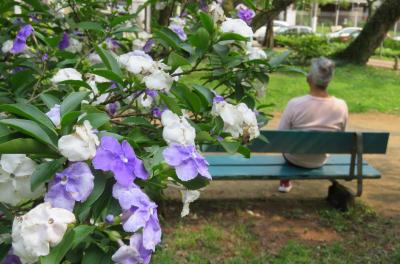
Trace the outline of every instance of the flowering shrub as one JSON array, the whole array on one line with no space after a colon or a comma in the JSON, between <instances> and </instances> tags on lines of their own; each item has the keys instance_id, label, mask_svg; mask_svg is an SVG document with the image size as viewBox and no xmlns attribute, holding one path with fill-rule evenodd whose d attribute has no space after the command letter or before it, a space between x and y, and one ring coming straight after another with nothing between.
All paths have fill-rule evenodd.
<instances>
[{"instance_id":1,"label":"flowering shrub","mask_svg":"<svg viewBox=\"0 0 400 264\"><path fill-rule=\"evenodd\" d=\"M259 136L259 125L265 123L265 115L255 110L256 97L268 82L268 73L276 68L280 59L267 57L264 51L252 46L252 29L247 25L254 14L242 5L238 8L238 18L227 18L219 3L192 3L185 6L183 15L172 18L167 28L154 24L151 34L142 30L135 20L141 8L132 8L128 1L49 1L31 0L21 1L3 0L0 4L0 38L2 42L0 86L0 242L0 257L6 263L94 263L100 260L106 263L149 263L162 235L157 204L162 198L162 191L168 186L175 186L182 192L183 216L189 214L189 204L200 196L199 190L207 185L212 178L208 170L208 164L201 151L205 145L218 145L232 153L250 154L245 144Z\"/></svg>"}]
</instances>

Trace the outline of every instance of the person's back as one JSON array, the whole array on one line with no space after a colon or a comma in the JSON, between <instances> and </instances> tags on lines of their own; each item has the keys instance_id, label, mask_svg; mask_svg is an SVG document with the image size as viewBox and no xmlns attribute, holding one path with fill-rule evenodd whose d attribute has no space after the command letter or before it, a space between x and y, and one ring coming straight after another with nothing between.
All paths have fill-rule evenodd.
<instances>
[{"instance_id":1,"label":"person's back","mask_svg":"<svg viewBox=\"0 0 400 264\"><path fill-rule=\"evenodd\" d=\"M327 87L332 77L334 66L333 62L325 58L313 59L311 70L307 78L310 88L310 94L290 100L281 118L279 126L279 130L308 130L331 131L344 131L346 127L348 112L346 103L342 100L328 94ZM323 166L327 159L328 154L294 154L284 153L283 155L288 162L297 166L308 168L315 168ZM291 185L289 181L282 181L279 190L285 192L290 191Z\"/></svg>"}]
</instances>

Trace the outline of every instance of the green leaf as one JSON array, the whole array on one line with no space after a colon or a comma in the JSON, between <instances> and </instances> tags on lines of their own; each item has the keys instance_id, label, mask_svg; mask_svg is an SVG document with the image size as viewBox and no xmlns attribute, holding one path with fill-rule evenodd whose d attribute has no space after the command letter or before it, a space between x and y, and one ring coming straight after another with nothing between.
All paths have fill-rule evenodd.
<instances>
[{"instance_id":1,"label":"green leaf","mask_svg":"<svg viewBox=\"0 0 400 264\"><path fill-rule=\"evenodd\" d=\"M102 26L98 23L89 21L83 21L85 22L81 22L77 24L76 23L76 27L84 30L92 30L102 32L104 32L104 30Z\"/></svg>"},{"instance_id":2,"label":"green leaf","mask_svg":"<svg viewBox=\"0 0 400 264\"><path fill-rule=\"evenodd\" d=\"M171 52L168 58L168 65L172 67L172 71L173 71L177 68L181 66L188 65L190 65L190 62L185 58L178 54L174 52Z\"/></svg>"},{"instance_id":3,"label":"green leaf","mask_svg":"<svg viewBox=\"0 0 400 264\"><path fill-rule=\"evenodd\" d=\"M176 99L165 94L161 93L160 92L160 97L170 110L176 114L181 115L182 115L182 112L180 107L179 107L177 102Z\"/></svg>"},{"instance_id":4,"label":"green leaf","mask_svg":"<svg viewBox=\"0 0 400 264\"><path fill-rule=\"evenodd\" d=\"M59 157L59 153L54 150L50 148L46 145L39 142L33 139L29 138L20 138L12 140L11 140L4 143L0 144L0 154L36 154L45 156L50 158Z\"/></svg>"},{"instance_id":5,"label":"green leaf","mask_svg":"<svg viewBox=\"0 0 400 264\"><path fill-rule=\"evenodd\" d=\"M228 153L233 154L237 152L240 146L241 146L239 142L235 141L231 141L223 140L219 142L220 144Z\"/></svg>"},{"instance_id":6,"label":"green leaf","mask_svg":"<svg viewBox=\"0 0 400 264\"><path fill-rule=\"evenodd\" d=\"M55 149L57 149L57 142L58 138L57 134L52 133L50 130L46 129L42 126L35 122L30 120L16 119L2 119L4 120L0 120L0 123L4 124L11 127L20 132L28 135L44 143L48 144L54 148Z\"/></svg>"},{"instance_id":7,"label":"green leaf","mask_svg":"<svg viewBox=\"0 0 400 264\"><path fill-rule=\"evenodd\" d=\"M91 89L90 85L84 81L78 80L67 80L65 81L59 82L59 84L63 84L70 85L80 88L80 87L84 87L90 89Z\"/></svg>"},{"instance_id":8,"label":"green leaf","mask_svg":"<svg viewBox=\"0 0 400 264\"><path fill-rule=\"evenodd\" d=\"M39 97L43 102L49 109L53 107L56 104L60 104L60 100L55 96L51 94L47 93L41 93Z\"/></svg>"},{"instance_id":9,"label":"green leaf","mask_svg":"<svg viewBox=\"0 0 400 264\"><path fill-rule=\"evenodd\" d=\"M223 33L220 38L219 41L219 42L222 41L232 40L239 41L248 41L249 39L249 38L242 36L242 35L230 32L226 33Z\"/></svg>"},{"instance_id":10,"label":"green leaf","mask_svg":"<svg viewBox=\"0 0 400 264\"><path fill-rule=\"evenodd\" d=\"M96 129L100 127L109 122L110 118L109 117L106 113L88 113L82 118L82 122L84 120L88 120L94 129Z\"/></svg>"},{"instance_id":11,"label":"green leaf","mask_svg":"<svg viewBox=\"0 0 400 264\"><path fill-rule=\"evenodd\" d=\"M288 57L290 55L290 51L286 51L276 56L272 57L268 62L271 67L277 67L281 65Z\"/></svg>"},{"instance_id":12,"label":"green leaf","mask_svg":"<svg viewBox=\"0 0 400 264\"><path fill-rule=\"evenodd\" d=\"M202 27L198 29L196 33L189 38L190 43L197 48L203 52L205 52L208 48L209 46L210 36L208 32L205 28Z\"/></svg>"},{"instance_id":13,"label":"green leaf","mask_svg":"<svg viewBox=\"0 0 400 264\"><path fill-rule=\"evenodd\" d=\"M50 180L54 175L62 166L65 162L66 158L63 157L52 161L43 163L38 166L32 175L31 180L31 190L33 191L37 189L40 185Z\"/></svg>"},{"instance_id":14,"label":"green leaf","mask_svg":"<svg viewBox=\"0 0 400 264\"><path fill-rule=\"evenodd\" d=\"M247 148L241 145L238 149L237 152L241 154L246 158L250 158L251 154L251 153L250 149Z\"/></svg>"},{"instance_id":15,"label":"green leaf","mask_svg":"<svg viewBox=\"0 0 400 264\"><path fill-rule=\"evenodd\" d=\"M11 247L11 244L7 244L3 242L0 245L0 261L4 260L3 259L8 253ZM4 263L6 262L1 262Z\"/></svg>"},{"instance_id":16,"label":"green leaf","mask_svg":"<svg viewBox=\"0 0 400 264\"><path fill-rule=\"evenodd\" d=\"M243 0L244 4L245 4L251 8L251 9L256 10L257 10L257 8L255 4L254 5L254 1L250 0Z\"/></svg>"},{"instance_id":17,"label":"green leaf","mask_svg":"<svg viewBox=\"0 0 400 264\"><path fill-rule=\"evenodd\" d=\"M176 34L171 30L167 28L160 28L162 29L155 30L153 36L154 34L155 39L159 42L165 47L168 48L170 47L174 49L175 50L180 50L181 48L181 42L182 42Z\"/></svg>"},{"instance_id":18,"label":"green leaf","mask_svg":"<svg viewBox=\"0 0 400 264\"><path fill-rule=\"evenodd\" d=\"M93 233L96 228L96 226L90 225L80 225L74 228L75 236L74 240L72 244L72 249L74 248L84 241L89 235Z\"/></svg>"},{"instance_id":19,"label":"green leaf","mask_svg":"<svg viewBox=\"0 0 400 264\"><path fill-rule=\"evenodd\" d=\"M108 70L96 70L92 73L98 75L110 80L110 81L114 81L122 85L124 84L123 80L120 76L116 74L112 71Z\"/></svg>"},{"instance_id":20,"label":"green leaf","mask_svg":"<svg viewBox=\"0 0 400 264\"><path fill-rule=\"evenodd\" d=\"M133 26L129 27L121 27L114 29L112 33L115 34L121 33L124 32L129 32L131 33L140 32L140 29L136 26Z\"/></svg>"},{"instance_id":21,"label":"green leaf","mask_svg":"<svg viewBox=\"0 0 400 264\"><path fill-rule=\"evenodd\" d=\"M81 101L89 94L86 92L73 92L67 96L61 104L61 116L63 117L70 112L71 112L78 109L81 104Z\"/></svg>"},{"instance_id":22,"label":"green leaf","mask_svg":"<svg viewBox=\"0 0 400 264\"><path fill-rule=\"evenodd\" d=\"M104 49L99 46L98 46L94 48L98 54L101 58L105 66L110 70L121 78L123 77L121 70L117 61L115 57L108 51Z\"/></svg>"},{"instance_id":23,"label":"green leaf","mask_svg":"<svg viewBox=\"0 0 400 264\"><path fill-rule=\"evenodd\" d=\"M71 230L66 232L62 240L58 245L51 249L50 254L46 256L40 258L40 263L43 264L57 264L61 263L65 255L71 248L74 240L75 234L74 230Z\"/></svg>"},{"instance_id":24,"label":"green leaf","mask_svg":"<svg viewBox=\"0 0 400 264\"><path fill-rule=\"evenodd\" d=\"M66 114L62 117L61 122L62 133L65 134L69 134L72 129L73 125L77 122L78 118L81 114L80 111L73 111Z\"/></svg>"},{"instance_id":25,"label":"green leaf","mask_svg":"<svg viewBox=\"0 0 400 264\"><path fill-rule=\"evenodd\" d=\"M185 103L189 106L192 111L196 113L200 112L202 105L201 99L194 93L185 85L181 83L177 83L172 91Z\"/></svg>"},{"instance_id":26,"label":"green leaf","mask_svg":"<svg viewBox=\"0 0 400 264\"><path fill-rule=\"evenodd\" d=\"M148 120L142 117L128 117L121 121L125 124L135 125L140 126L154 127Z\"/></svg>"},{"instance_id":27,"label":"green leaf","mask_svg":"<svg viewBox=\"0 0 400 264\"><path fill-rule=\"evenodd\" d=\"M6 104L4 105L0 105L0 110L15 114L19 116L24 117L37 122L45 126L51 130L55 133L56 133L55 128L51 120L42 112L39 109L32 105L28 104Z\"/></svg>"},{"instance_id":28,"label":"green leaf","mask_svg":"<svg viewBox=\"0 0 400 264\"><path fill-rule=\"evenodd\" d=\"M213 101L214 95L209 88L199 85L195 84L194 83L193 87L195 91L197 91L198 94L201 95L201 99L202 98L207 102L209 107L211 105Z\"/></svg>"},{"instance_id":29,"label":"green leaf","mask_svg":"<svg viewBox=\"0 0 400 264\"><path fill-rule=\"evenodd\" d=\"M82 263L80 264L111 264L113 263L111 259L112 252L107 254L105 252L98 247L92 244L85 252L84 257L83 255Z\"/></svg>"},{"instance_id":30,"label":"green leaf","mask_svg":"<svg viewBox=\"0 0 400 264\"><path fill-rule=\"evenodd\" d=\"M215 27L213 19L206 13L204 12L200 12L199 16L200 20L210 35L212 35L214 31L214 27Z\"/></svg>"}]
</instances>

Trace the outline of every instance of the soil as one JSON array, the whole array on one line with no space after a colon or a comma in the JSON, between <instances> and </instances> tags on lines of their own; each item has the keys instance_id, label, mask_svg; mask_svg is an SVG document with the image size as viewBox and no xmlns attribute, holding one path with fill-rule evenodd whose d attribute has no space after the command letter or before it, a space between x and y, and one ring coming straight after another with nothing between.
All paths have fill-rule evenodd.
<instances>
[{"instance_id":1,"label":"soil","mask_svg":"<svg viewBox=\"0 0 400 264\"><path fill-rule=\"evenodd\" d=\"M363 113L361 114L351 114L349 118L348 131L385 131L390 132L388 152L386 155L371 155L365 156L365 159L382 173L382 178L378 180L369 180L364 182L364 191L363 195L360 199L375 210L379 214L385 217L400 219L400 116L380 113ZM294 187L290 193L286 194L277 193L278 181L252 181L213 181L202 193L200 199L207 203L212 203L223 200L230 199L237 201L245 201L255 199L260 199L264 201L268 207L268 211L273 210L283 211L288 207L298 206L304 210L304 203L308 206L315 204L325 203L324 198L326 197L328 188L330 184L328 181L294 181ZM299 237L310 241L323 239L324 240L337 239L336 234L326 230L322 232L318 228L307 220L307 225L302 227L296 232L296 227L290 227L290 222L286 224L284 228L292 228ZM280 119L280 114L276 113L265 129L275 129ZM176 190L167 190L167 195L174 199L180 199L179 194ZM355 188L356 182L344 183L350 187ZM305 227L310 231L303 233ZM283 232L272 232L280 235ZM283 228L275 225L274 224L274 228ZM279 237L276 237L277 243L279 243ZM265 221L260 222L265 226ZM273 221L272 218L267 221Z\"/></svg>"}]
</instances>

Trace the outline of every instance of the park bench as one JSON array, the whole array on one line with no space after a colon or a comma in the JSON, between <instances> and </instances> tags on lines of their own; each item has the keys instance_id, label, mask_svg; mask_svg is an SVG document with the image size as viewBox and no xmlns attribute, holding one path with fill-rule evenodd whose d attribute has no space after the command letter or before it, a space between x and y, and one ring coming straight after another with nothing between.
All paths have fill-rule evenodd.
<instances>
[{"instance_id":1,"label":"park bench","mask_svg":"<svg viewBox=\"0 0 400 264\"><path fill-rule=\"evenodd\" d=\"M361 196L363 188L363 179L379 179L382 174L363 159L363 154L386 154L389 133L381 132L336 132L314 131L297 131L293 130L277 131L264 130L260 133L268 139L268 143L259 139L254 140L249 147L252 152L252 156L248 159L240 155L231 155L221 151L217 148L210 147L206 148L206 158L210 165L209 170L214 180L307 180L318 179L329 180L333 183L328 192L328 201L338 208L345 210L353 203L355 196ZM331 153L330 157L324 166L316 169L307 169L288 164L281 155L264 155L267 153L317 154L322 153ZM337 180L357 181L357 189L356 193L339 184Z\"/></svg>"}]
</instances>

